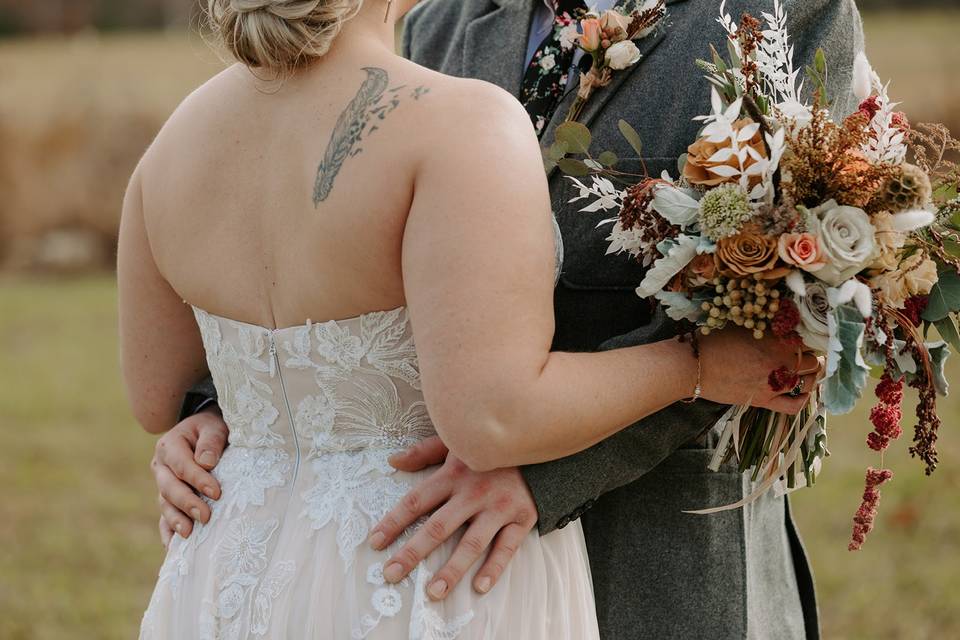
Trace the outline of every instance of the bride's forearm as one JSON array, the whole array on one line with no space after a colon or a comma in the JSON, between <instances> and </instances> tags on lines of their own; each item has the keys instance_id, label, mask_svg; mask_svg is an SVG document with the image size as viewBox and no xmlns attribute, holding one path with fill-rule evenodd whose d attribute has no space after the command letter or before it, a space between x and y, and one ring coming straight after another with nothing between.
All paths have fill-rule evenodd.
<instances>
[{"instance_id":1,"label":"bride's forearm","mask_svg":"<svg viewBox=\"0 0 960 640\"><path fill-rule=\"evenodd\" d=\"M689 347L673 340L602 353L550 353L536 370L524 375L501 370L496 381L484 384L478 379L476 386L439 402L428 402L439 433L451 450L476 470L531 464L564 457L585 449L626 427L692 394L697 380L697 361Z\"/></svg>"}]
</instances>

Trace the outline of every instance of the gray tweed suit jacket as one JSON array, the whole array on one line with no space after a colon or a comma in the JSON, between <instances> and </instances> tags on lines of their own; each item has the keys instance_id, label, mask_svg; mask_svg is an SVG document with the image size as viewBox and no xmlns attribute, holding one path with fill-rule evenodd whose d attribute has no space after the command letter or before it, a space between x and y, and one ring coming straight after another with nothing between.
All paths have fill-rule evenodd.
<instances>
[{"instance_id":1,"label":"gray tweed suit jacket","mask_svg":"<svg viewBox=\"0 0 960 640\"><path fill-rule=\"evenodd\" d=\"M745 509L707 516L683 514L685 510L725 504L741 499L750 488L749 479L729 468L713 474L705 469L712 454L709 430L724 408L701 402L671 407L575 456L522 470L537 502L542 535L581 517L590 554L601 629L605 640L729 638L786 639L820 637L813 578L785 499L768 496ZM617 121L623 117L638 130L645 144L646 165L652 175L676 170L676 159L695 138L698 128L692 117L709 112L709 89L693 62L708 55L710 43L724 52L724 32L716 21L720 0L668 0L670 16L667 29L640 42L644 60L633 68L615 75L612 84L595 94L581 118L594 132L597 149L611 149L623 157L634 156L618 132ZM550 180L552 200L567 253L556 295L556 350L593 350L649 342L675 334L674 327L633 294L643 272L630 259L606 256L604 234L595 228L604 213L586 214L568 203L573 191L570 182L554 171ZM446 74L487 80L518 96L532 11L541 0L426 0L407 17L403 50L411 60ZM829 88L838 114L853 111L849 89L854 55L864 47L861 22L854 0L784 0L798 64L810 64L817 47L824 48L830 65ZM734 16L772 10L772 0L727 0L727 10ZM548 142L574 97L571 91L543 139Z\"/></svg>"}]
</instances>

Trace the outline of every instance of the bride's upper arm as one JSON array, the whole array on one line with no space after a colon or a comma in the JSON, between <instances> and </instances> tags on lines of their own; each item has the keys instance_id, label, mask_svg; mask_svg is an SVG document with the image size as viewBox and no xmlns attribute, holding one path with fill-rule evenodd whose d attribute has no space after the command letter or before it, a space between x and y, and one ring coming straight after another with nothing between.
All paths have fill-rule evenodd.
<instances>
[{"instance_id":1,"label":"bride's upper arm","mask_svg":"<svg viewBox=\"0 0 960 640\"><path fill-rule=\"evenodd\" d=\"M462 417L480 404L485 412L496 411L497 403L510 394L519 381L537 376L548 355L554 328L552 300L555 262L555 242L549 196L539 145L526 112L513 97L486 84L475 83L446 104L436 105L442 113L436 127L423 133L425 143L404 239L403 268L405 292L411 315L428 406L442 436L447 414ZM441 124L453 127L451 135L442 130Z\"/></svg>"},{"instance_id":2,"label":"bride's upper arm","mask_svg":"<svg viewBox=\"0 0 960 640\"><path fill-rule=\"evenodd\" d=\"M141 170L139 166L131 180L123 202L118 251L119 324L122 371L134 415L146 431L153 433L165 432L174 425L183 396L190 386L202 378L206 371L202 341L191 310L164 279L156 265L149 241L143 212Z\"/></svg>"}]
</instances>

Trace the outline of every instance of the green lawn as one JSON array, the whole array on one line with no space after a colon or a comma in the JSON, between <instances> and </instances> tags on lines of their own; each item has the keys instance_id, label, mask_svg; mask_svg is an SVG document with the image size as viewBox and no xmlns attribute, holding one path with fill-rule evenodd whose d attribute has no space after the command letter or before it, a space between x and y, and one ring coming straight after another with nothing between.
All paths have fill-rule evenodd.
<instances>
[{"instance_id":1,"label":"green lawn","mask_svg":"<svg viewBox=\"0 0 960 640\"><path fill-rule=\"evenodd\" d=\"M148 468L152 439L133 424L126 408L117 371L114 286L108 276L67 281L0 280L0 574L0 637L4 640L128 639L134 636L162 555L155 531L154 493ZM958 404L943 405L942 467L932 479L923 477L919 464L907 458L905 439L886 460L898 473L883 495L879 527L859 554L846 552L852 514L857 505L865 465L878 462L862 443L868 427L862 415L834 423L831 436L832 457L816 490L799 492L795 504L818 577L826 639L946 638L960 635L960 516L956 494L960 487L959 442L955 429Z\"/></svg>"}]
</instances>

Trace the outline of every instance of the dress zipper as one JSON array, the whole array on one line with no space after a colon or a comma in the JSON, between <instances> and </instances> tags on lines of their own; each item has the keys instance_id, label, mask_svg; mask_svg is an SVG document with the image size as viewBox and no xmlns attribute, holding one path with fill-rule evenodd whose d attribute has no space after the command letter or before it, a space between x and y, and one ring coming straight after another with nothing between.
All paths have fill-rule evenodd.
<instances>
[{"instance_id":1,"label":"dress zipper","mask_svg":"<svg viewBox=\"0 0 960 640\"><path fill-rule=\"evenodd\" d=\"M291 432L294 440L296 458L291 486L295 488L301 460L301 455L299 439L293 414L290 405L281 368L275 339L276 331L271 331L269 335L270 343L269 348L269 352L272 359L272 364L280 381L281 391L286 409Z\"/></svg>"}]
</instances>

